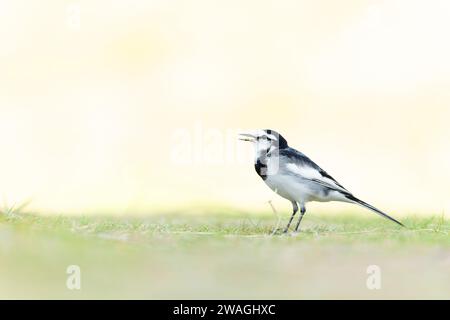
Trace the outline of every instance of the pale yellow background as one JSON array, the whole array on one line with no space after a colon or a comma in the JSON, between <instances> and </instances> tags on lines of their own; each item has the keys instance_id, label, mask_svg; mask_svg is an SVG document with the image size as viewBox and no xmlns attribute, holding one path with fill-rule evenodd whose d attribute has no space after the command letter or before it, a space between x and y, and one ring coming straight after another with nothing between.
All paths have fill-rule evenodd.
<instances>
[{"instance_id":1,"label":"pale yellow background","mask_svg":"<svg viewBox=\"0 0 450 320\"><path fill-rule=\"evenodd\" d=\"M0 194L6 206L31 200L30 208L42 212L71 213L151 213L188 207L216 205L253 210L268 208L266 201L274 197L253 171L251 157L241 162L234 158L215 164L195 160L195 150L190 162L181 165L172 158L179 143L176 132L188 132L192 146L198 139L207 140L220 133L224 136L241 128L270 128L280 131L292 145L308 155L356 195L388 211L398 214L422 213L441 214L450 211L450 40L450 2L445 0L329 1L248 1L175 0L123 1L1 0L0 6ZM350 208L346 206L323 204L312 207L330 212ZM225 150L251 151L249 145L234 145L233 135ZM276 200L281 209L290 207L283 200ZM80 9L79 29L76 7Z\"/></svg>"}]
</instances>

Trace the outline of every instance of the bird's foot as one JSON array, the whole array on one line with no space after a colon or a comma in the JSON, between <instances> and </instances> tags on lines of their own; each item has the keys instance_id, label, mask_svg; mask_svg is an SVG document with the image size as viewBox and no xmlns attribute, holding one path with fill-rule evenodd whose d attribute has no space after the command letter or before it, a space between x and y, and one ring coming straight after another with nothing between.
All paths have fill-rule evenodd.
<instances>
[{"instance_id":1,"label":"bird's foot","mask_svg":"<svg viewBox=\"0 0 450 320\"><path fill-rule=\"evenodd\" d=\"M298 234L300 232L289 232L289 230L285 228L277 228L272 231L271 235L286 236L294 236Z\"/></svg>"}]
</instances>

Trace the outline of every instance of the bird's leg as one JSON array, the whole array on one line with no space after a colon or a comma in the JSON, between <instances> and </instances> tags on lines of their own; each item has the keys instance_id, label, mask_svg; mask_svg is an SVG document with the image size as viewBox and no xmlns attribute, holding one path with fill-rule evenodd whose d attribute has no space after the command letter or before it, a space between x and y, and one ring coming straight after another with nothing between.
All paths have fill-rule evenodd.
<instances>
[{"instance_id":1,"label":"bird's leg","mask_svg":"<svg viewBox=\"0 0 450 320\"><path fill-rule=\"evenodd\" d=\"M293 212L287 225L284 231L284 233L287 233L294 217L298 210L298 206L296 202L292 201L293 208Z\"/></svg>"},{"instance_id":2,"label":"bird's leg","mask_svg":"<svg viewBox=\"0 0 450 320\"><path fill-rule=\"evenodd\" d=\"M298 220L295 230L295 232L297 232L299 228L301 221L306 211L305 205L303 204L301 204L301 210L300 214L301 213Z\"/></svg>"}]
</instances>

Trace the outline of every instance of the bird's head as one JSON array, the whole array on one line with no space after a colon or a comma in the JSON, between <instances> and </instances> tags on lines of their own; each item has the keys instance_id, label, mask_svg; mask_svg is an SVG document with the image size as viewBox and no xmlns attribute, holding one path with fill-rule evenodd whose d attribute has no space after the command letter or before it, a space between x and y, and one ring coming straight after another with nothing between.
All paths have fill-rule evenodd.
<instances>
[{"instance_id":1,"label":"bird's head","mask_svg":"<svg viewBox=\"0 0 450 320\"><path fill-rule=\"evenodd\" d=\"M283 149L288 147L287 141L277 132L273 130L267 129L258 130L242 133L239 134L239 139L244 141L248 141L253 143L257 154L266 153L271 151L275 149Z\"/></svg>"}]
</instances>

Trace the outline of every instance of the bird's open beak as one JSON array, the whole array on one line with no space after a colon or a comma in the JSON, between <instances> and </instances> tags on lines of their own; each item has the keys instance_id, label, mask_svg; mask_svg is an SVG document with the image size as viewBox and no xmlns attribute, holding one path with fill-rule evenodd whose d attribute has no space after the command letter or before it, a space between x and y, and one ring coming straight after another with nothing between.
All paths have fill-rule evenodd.
<instances>
[{"instance_id":1,"label":"bird's open beak","mask_svg":"<svg viewBox=\"0 0 450 320\"><path fill-rule=\"evenodd\" d=\"M248 133L239 133L239 137L238 135L239 140L246 141L254 142L256 138L256 136L252 134Z\"/></svg>"}]
</instances>

